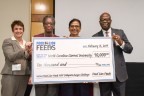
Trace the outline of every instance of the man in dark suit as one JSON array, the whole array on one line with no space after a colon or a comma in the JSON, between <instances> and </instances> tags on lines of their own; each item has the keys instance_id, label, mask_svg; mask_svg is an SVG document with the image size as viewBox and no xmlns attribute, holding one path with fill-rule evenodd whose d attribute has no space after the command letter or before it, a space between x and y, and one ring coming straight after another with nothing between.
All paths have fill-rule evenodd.
<instances>
[{"instance_id":1,"label":"man in dark suit","mask_svg":"<svg viewBox=\"0 0 144 96\"><path fill-rule=\"evenodd\" d=\"M58 96L59 90L59 84L36 84L35 86L35 90L36 96ZM53 33L53 31L55 27L55 19L51 16L45 16L43 19L43 21L44 33L39 34L34 36L35 37L59 37L57 36Z\"/></svg>"},{"instance_id":2,"label":"man in dark suit","mask_svg":"<svg viewBox=\"0 0 144 96\"><path fill-rule=\"evenodd\" d=\"M133 48L126 36L123 30L119 29L115 29L111 28L111 21L112 23L111 17L109 13L103 12L105 13L102 13L100 17L100 21L99 22L102 29L102 30L97 33L93 35L93 37L102 36L106 37L107 36L112 37L114 44L113 43L114 51L115 66L115 70L116 80L115 82L100 82L99 84L100 88L100 92L101 96L111 96L112 92L114 96L125 96L125 89L126 81L128 78L126 67L125 60L123 54L123 52L127 53L131 53L133 49Z\"/></svg>"}]
</instances>

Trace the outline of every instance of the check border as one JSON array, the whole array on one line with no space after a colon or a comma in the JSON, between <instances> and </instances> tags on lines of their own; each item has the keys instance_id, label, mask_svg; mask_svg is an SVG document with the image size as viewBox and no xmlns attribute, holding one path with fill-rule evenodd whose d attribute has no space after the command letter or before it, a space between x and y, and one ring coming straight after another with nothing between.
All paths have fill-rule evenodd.
<instances>
[{"instance_id":1,"label":"check border","mask_svg":"<svg viewBox=\"0 0 144 96\"><path fill-rule=\"evenodd\" d=\"M61 38L55 37L57 38L49 37L33 37L33 46L32 61L32 80L33 84L44 84L59 83L74 83L89 82L106 82L115 81L115 72L114 68L115 70L114 57L113 46L113 42L111 38L109 37L102 37L86 38ZM37 68L33 65L36 65L36 61L38 61L36 57L37 54L39 54L40 50L36 51L38 50L34 50L37 48L35 48L37 44L37 42L45 42L45 41L47 42L56 41L56 43L57 45L57 42L62 41L64 44L60 43L63 44L60 46L64 46L63 48L67 47L63 45L69 44L67 42L65 43L65 41L69 41L68 42L70 41L68 40L76 42L77 40L77 42L82 40L84 41L83 43L84 45L87 41L92 40L93 42L96 41L108 41L110 48L109 47L111 55L109 56L111 56L112 70L113 71L111 71L113 75L111 76L112 77L107 79L107 76L105 79L104 77L100 79L99 77L99 79L95 78L95 80L91 79L91 77L88 79L81 79L81 76L79 79L75 79L71 78L67 80L58 80L62 78L55 78L55 80L51 79L52 80L47 79L43 80L43 78L39 78L38 81L35 77L36 75L34 74L38 74L36 72L36 70L39 70L39 68ZM57 69L55 68L53 67L53 69ZM105 64L104 66L106 66ZM57 73L59 73L58 71Z\"/></svg>"}]
</instances>

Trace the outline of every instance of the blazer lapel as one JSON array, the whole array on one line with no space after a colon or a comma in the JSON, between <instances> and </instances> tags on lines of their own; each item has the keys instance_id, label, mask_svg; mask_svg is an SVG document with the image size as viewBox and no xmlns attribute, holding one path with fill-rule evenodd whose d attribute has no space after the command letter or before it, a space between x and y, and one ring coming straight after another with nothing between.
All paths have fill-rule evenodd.
<instances>
[{"instance_id":1,"label":"blazer lapel","mask_svg":"<svg viewBox=\"0 0 144 96\"><path fill-rule=\"evenodd\" d=\"M99 36L103 37L104 35L102 31L102 30L98 33L98 37Z\"/></svg>"},{"instance_id":2,"label":"blazer lapel","mask_svg":"<svg viewBox=\"0 0 144 96\"><path fill-rule=\"evenodd\" d=\"M115 34L114 30L115 29L111 28L111 37L114 33Z\"/></svg>"},{"instance_id":3,"label":"blazer lapel","mask_svg":"<svg viewBox=\"0 0 144 96\"><path fill-rule=\"evenodd\" d=\"M20 45L19 46L19 42L15 40L12 41L14 46L15 44L18 48L22 49Z\"/></svg>"},{"instance_id":4,"label":"blazer lapel","mask_svg":"<svg viewBox=\"0 0 144 96\"><path fill-rule=\"evenodd\" d=\"M116 32L112 27L111 29L111 36L114 34L116 34ZM115 42L116 41L113 41L113 45L116 46L117 46Z\"/></svg>"}]
</instances>

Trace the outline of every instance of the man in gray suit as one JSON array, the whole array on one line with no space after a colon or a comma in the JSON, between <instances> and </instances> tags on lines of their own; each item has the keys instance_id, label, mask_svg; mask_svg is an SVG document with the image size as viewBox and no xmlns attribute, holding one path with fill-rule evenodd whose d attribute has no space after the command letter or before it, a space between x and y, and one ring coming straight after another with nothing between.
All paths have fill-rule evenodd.
<instances>
[{"instance_id":1,"label":"man in gray suit","mask_svg":"<svg viewBox=\"0 0 144 96\"><path fill-rule=\"evenodd\" d=\"M112 92L114 96L125 96L125 89L126 81L128 78L126 66L125 61L123 54L123 52L127 53L131 53L133 49L133 48L126 36L123 30L119 29L117 29L111 28L111 22L112 22L110 14L105 12L106 13L102 13L100 17L100 21L99 22L102 29L102 30L92 36L95 37L102 36L106 37L107 36L112 37L114 43L113 47L114 45L114 53L115 65L115 69L116 81L114 82L100 82L99 84L100 88L100 92L101 96L111 96Z\"/></svg>"}]
</instances>

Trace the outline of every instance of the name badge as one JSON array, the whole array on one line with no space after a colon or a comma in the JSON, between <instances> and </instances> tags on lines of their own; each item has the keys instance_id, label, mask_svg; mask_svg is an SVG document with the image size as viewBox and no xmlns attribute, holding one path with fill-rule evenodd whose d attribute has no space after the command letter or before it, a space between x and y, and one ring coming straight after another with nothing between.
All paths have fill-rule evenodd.
<instances>
[{"instance_id":1,"label":"name badge","mask_svg":"<svg viewBox=\"0 0 144 96\"><path fill-rule=\"evenodd\" d=\"M16 64L12 65L12 71L17 71L21 70L21 64Z\"/></svg>"}]
</instances>

